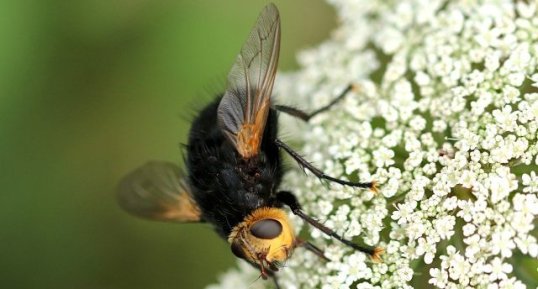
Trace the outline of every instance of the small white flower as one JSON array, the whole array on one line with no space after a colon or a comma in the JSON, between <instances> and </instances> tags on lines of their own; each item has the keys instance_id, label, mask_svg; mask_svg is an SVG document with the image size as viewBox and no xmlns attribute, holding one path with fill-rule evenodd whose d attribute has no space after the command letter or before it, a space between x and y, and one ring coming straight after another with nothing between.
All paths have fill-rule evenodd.
<instances>
[{"instance_id":1,"label":"small white flower","mask_svg":"<svg viewBox=\"0 0 538 289\"><path fill-rule=\"evenodd\" d=\"M422 117L418 116L414 116L410 121L409 124L412 129L416 131L422 131L426 126L426 120Z\"/></svg>"},{"instance_id":2,"label":"small white flower","mask_svg":"<svg viewBox=\"0 0 538 289\"><path fill-rule=\"evenodd\" d=\"M518 117L517 113L512 112L512 108L509 106L505 106L501 109L503 110L497 109L492 112L494 113L492 113L496 121L499 126L503 131L510 132L514 131L514 130L516 126L516 121Z\"/></svg>"},{"instance_id":3,"label":"small white flower","mask_svg":"<svg viewBox=\"0 0 538 289\"><path fill-rule=\"evenodd\" d=\"M472 220L473 216L472 211L473 213L473 205L470 201L460 200L458 203L458 208L459 206L460 210L457 214L457 216L462 218L465 220L463 221L469 222Z\"/></svg>"},{"instance_id":4,"label":"small white flower","mask_svg":"<svg viewBox=\"0 0 538 289\"><path fill-rule=\"evenodd\" d=\"M384 184L382 192L383 196L389 198L395 195L398 191L398 190L400 183L398 179L396 178L391 178Z\"/></svg>"},{"instance_id":5,"label":"small white flower","mask_svg":"<svg viewBox=\"0 0 538 289\"><path fill-rule=\"evenodd\" d=\"M509 230L501 230L503 231L494 232L492 236L491 245L491 250L494 255L500 254L503 257L507 258L512 256L512 251L515 247L515 244L513 240L513 233Z\"/></svg>"},{"instance_id":6,"label":"small white flower","mask_svg":"<svg viewBox=\"0 0 538 289\"><path fill-rule=\"evenodd\" d=\"M392 215L392 219L396 221L398 221L399 224L403 224L407 223L411 216L417 204L417 202L407 202L409 203L405 203L397 205L397 210L394 211Z\"/></svg>"},{"instance_id":7,"label":"small white flower","mask_svg":"<svg viewBox=\"0 0 538 289\"><path fill-rule=\"evenodd\" d=\"M433 223L437 233L441 238L442 239L447 239L451 237L454 233L455 217L450 215L447 215L436 220L435 219Z\"/></svg>"},{"instance_id":8,"label":"small white flower","mask_svg":"<svg viewBox=\"0 0 538 289\"><path fill-rule=\"evenodd\" d=\"M464 236L469 236L475 232L476 230L476 229L475 225L471 224L472 223L468 223L463 226L463 232Z\"/></svg>"},{"instance_id":9,"label":"small white flower","mask_svg":"<svg viewBox=\"0 0 538 289\"><path fill-rule=\"evenodd\" d=\"M462 256L459 254L455 254L448 267L449 277L453 280L457 280L461 281L462 278L466 278L467 273L471 267L469 262Z\"/></svg>"},{"instance_id":10,"label":"small white flower","mask_svg":"<svg viewBox=\"0 0 538 289\"><path fill-rule=\"evenodd\" d=\"M447 211L451 211L455 209L458 206L457 197L453 196L453 197L448 198L443 202L443 206Z\"/></svg>"},{"instance_id":11,"label":"small white flower","mask_svg":"<svg viewBox=\"0 0 538 289\"><path fill-rule=\"evenodd\" d=\"M535 237L531 236L527 236L523 238L517 237L516 236L515 242L517 246L521 252L535 258L538 256L538 244Z\"/></svg>"},{"instance_id":12,"label":"small white flower","mask_svg":"<svg viewBox=\"0 0 538 289\"><path fill-rule=\"evenodd\" d=\"M508 276L505 274L508 274L512 272L512 267L510 264L504 263L503 262L500 258L494 258L491 262L491 263L485 265L484 267L484 271L488 273L490 273L490 281L501 280L505 279Z\"/></svg>"},{"instance_id":13,"label":"small white flower","mask_svg":"<svg viewBox=\"0 0 538 289\"><path fill-rule=\"evenodd\" d=\"M386 167L391 165L395 163L393 159L394 155L394 151L384 147L382 147L377 150L373 152L373 158L374 164L378 167Z\"/></svg>"},{"instance_id":14,"label":"small white flower","mask_svg":"<svg viewBox=\"0 0 538 289\"><path fill-rule=\"evenodd\" d=\"M499 283L499 287L505 289L523 289L527 288L521 281L517 280L513 277L512 278L501 280Z\"/></svg>"},{"instance_id":15,"label":"small white flower","mask_svg":"<svg viewBox=\"0 0 538 289\"><path fill-rule=\"evenodd\" d=\"M491 191L491 200L494 204L498 202L502 199L506 198L510 192L510 190L509 181L504 177L496 174L492 174L488 179L488 184Z\"/></svg>"},{"instance_id":16,"label":"small white flower","mask_svg":"<svg viewBox=\"0 0 538 289\"><path fill-rule=\"evenodd\" d=\"M531 171L530 174L525 174L525 172L522 176L522 183L524 187L522 192L531 193L537 193L538 191L538 177L534 171Z\"/></svg>"},{"instance_id":17,"label":"small white flower","mask_svg":"<svg viewBox=\"0 0 538 289\"><path fill-rule=\"evenodd\" d=\"M448 274L444 271L441 270L437 268L431 268L429 272L430 272L431 279L429 279L429 283L439 288L445 288L448 281Z\"/></svg>"},{"instance_id":18,"label":"small white flower","mask_svg":"<svg viewBox=\"0 0 538 289\"><path fill-rule=\"evenodd\" d=\"M465 256L469 258L470 259L474 259L478 253L482 250L483 242L483 241L478 234L474 234L469 237L464 239L464 243L468 245L467 246L465 250Z\"/></svg>"},{"instance_id":19,"label":"small white flower","mask_svg":"<svg viewBox=\"0 0 538 289\"><path fill-rule=\"evenodd\" d=\"M424 254L424 261L427 265L432 263L435 256L436 251L436 247L432 244L439 242L435 239L437 238L428 237L426 238L420 238L418 241L417 251L418 255L420 255Z\"/></svg>"},{"instance_id":20,"label":"small white flower","mask_svg":"<svg viewBox=\"0 0 538 289\"><path fill-rule=\"evenodd\" d=\"M365 255L358 252L356 252L345 259L343 267L342 266L341 271L346 277L345 283L352 283L359 279L370 278L372 273L371 269L367 267L365 262L366 260Z\"/></svg>"}]
</instances>

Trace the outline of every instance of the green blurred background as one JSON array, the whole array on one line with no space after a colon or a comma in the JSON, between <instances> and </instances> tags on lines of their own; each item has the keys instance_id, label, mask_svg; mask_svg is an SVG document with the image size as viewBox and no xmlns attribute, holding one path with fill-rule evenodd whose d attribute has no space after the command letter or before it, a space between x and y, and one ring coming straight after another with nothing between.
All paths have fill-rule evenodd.
<instances>
[{"instance_id":1,"label":"green blurred background","mask_svg":"<svg viewBox=\"0 0 538 289\"><path fill-rule=\"evenodd\" d=\"M99 1L5 1L0 1L0 182L2 189L0 196L0 283L2 288L130 288L200 288L215 281L218 274L235 263L227 244L218 238L207 225L179 225L156 223L134 218L121 211L115 203L115 184L127 172L151 158L181 162L179 143L185 142L190 119L194 111L212 99L209 92L221 85L240 48L266 1L103 0ZM281 70L296 69L295 52L325 39L336 22L332 9L320 0L275 1L281 12L282 28Z\"/></svg>"}]
</instances>

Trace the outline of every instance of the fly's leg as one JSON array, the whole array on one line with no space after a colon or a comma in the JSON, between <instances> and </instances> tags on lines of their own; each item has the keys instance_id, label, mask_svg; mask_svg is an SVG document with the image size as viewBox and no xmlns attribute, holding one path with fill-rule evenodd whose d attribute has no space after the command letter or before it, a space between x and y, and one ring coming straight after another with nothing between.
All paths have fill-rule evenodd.
<instances>
[{"instance_id":1,"label":"fly's leg","mask_svg":"<svg viewBox=\"0 0 538 289\"><path fill-rule=\"evenodd\" d=\"M274 273L272 276L272 279L276 289L281 289L280 285L279 287L278 279Z\"/></svg>"},{"instance_id":2,"label":"fly's leg","mask_svg":"<svg viewBox=\"0 0 538 289\"><path fill-rule=\"evenodd\" d=\"M278 147L282 149L287 153L301 166L306 169L310 171L316 176L321 179L325 179L325 180L348 186L364 188L370 188L374 193L378 193L377 192L376 182L352 182L339 179L333 177L326 174L319 169L315 167L296 152L290 147L279 139L275 139L275 143Z\"/></svg>"},{"instance_id":3,"label":"fly's leg","mask_svg":"<svg viewBox=\"0 0 538 289\"><path fill-rule=\"evenodd\" d=\"M277 194L277 200L284 204L288 206L294 214L298 216L306 222L312 226L318 229L327 235L333 238L354 249L364 253L370 256L372 260L378 262L381 260L380 256L383 252L383 249L379 247L375 247L363 246L356 244L349 240L345 239L337 234L336 232L322 224L302 211L301 207L296 197L291 192L287 191L282 191Z\"/></svg>"},{"instance_id":4,"label":"fly's leg","mask_svg":"<svg viewBox=\"0 0 538 289\"><path fill-rule=\"evenodd\" d=\"M298 153L296 152L290 147L279 139L275 139L275 144L280 148L287 152L300 166L310 171L316 176L321 179L349 186L371 189L374 193L378 193L376 182L351 182L335 178L326 174L322 171L314 166L306 160ZM316 115L328 110L333 106L344 98L350 91L358 89L356 85L350 84L334 99L328 104L310 113L307 113L301 110L292 107L279 105L275 106L275 109L301 119L306 122Z\"/></svg>"},{"instance_id":5,"label":"fly's leg","mask_svg":"<svg viewBox=\"0 0 538 289\"><path fill-rule=\"evenodd\" d=\"M311 252L320 258L326 261L330 261L324 254L323 250L322 250L310 242L308 241L297 238L296 241L296 247L302 247Z\"/></svg>"},{"instance_id":6,"label":"fly's leg","mask_svg":"<svg viewBox=\"0 0 538 289\"><path fill-rule=\"evenodd\" d=\"M335 98L328 104L310 113L305 112L299 109L293 107L281 105L275 105L275 109L277 110L298 118L306 122L307 122L312 118L318 114L324 112L328 110L333 106L340 101L352 90L358 89L354 85L350 84Z\"/></svg>"}]
</instances>

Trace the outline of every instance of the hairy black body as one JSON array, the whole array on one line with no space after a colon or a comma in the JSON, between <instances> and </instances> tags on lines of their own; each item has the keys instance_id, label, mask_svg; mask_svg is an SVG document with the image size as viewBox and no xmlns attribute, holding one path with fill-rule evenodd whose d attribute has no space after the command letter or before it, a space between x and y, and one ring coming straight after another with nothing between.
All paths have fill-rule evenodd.
<instances>
[{"instance_id":1,"label":"hairy black body","mask_svg":"<svg viewBox=\"0 0 538 289\"><path fill-rule=\"evenodd\" d=\"M274 109L270 109L262 140L261 151L256 157L245 159L239 155L234 147L227 139L217 124L217 110L221 97L204 108L195 119L190 130L186 162L189 173L189 181L192 195L201 210L203 220L213 224L219 235L226 239L233 228L255 209L262 207L278 207L282 206L276 198L276 191L282 179L283 171L279 149L275 142L278 130L278 114Z\"/></svg>"}]
</instances>

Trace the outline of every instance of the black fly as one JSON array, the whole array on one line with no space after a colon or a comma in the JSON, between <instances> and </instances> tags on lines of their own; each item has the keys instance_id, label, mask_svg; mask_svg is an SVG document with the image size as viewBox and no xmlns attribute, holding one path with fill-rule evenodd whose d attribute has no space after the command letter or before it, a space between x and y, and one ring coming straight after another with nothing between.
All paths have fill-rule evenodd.
<instances>
[{"instance_id":1,"label":"black fly","mask_svg":"<svg viewBox=\"0 0 538 289\"><path fill-rule=\"evenodd\" d=\"M212 224L218 234L229 242L233 253L259 269L263 278L272 277L281 265L289 258L296 247L301 246L324 259L323 251L307 241L297 238L284 209L286 205L295 214L311 225L348 246L365 253L377 261L382 252L381 248L361 246L343 238L302 211L297 199L292 192L278 190L284 172L280 152L284 151L302 166L321 179L349 186L376 190L374 182L352 182L338 179L327 175L304 159L288 145L278 138L278 110L306 121L317 114L329 109L351 90L352 86L348 87L329 104L309 114L292 107L273 105L271 95L277 69L280 44L280 16L275 5L269 4L263 10L229 73L226 91L213 102L205 107L193 121L186 150L186 165L188 173L184 174L176 165L166 162L151 162L130 173L121 181L119 191L119 202L124 209L137 216L164 221L187 222L206 222Z\"/></svg>"}]
</instances>

